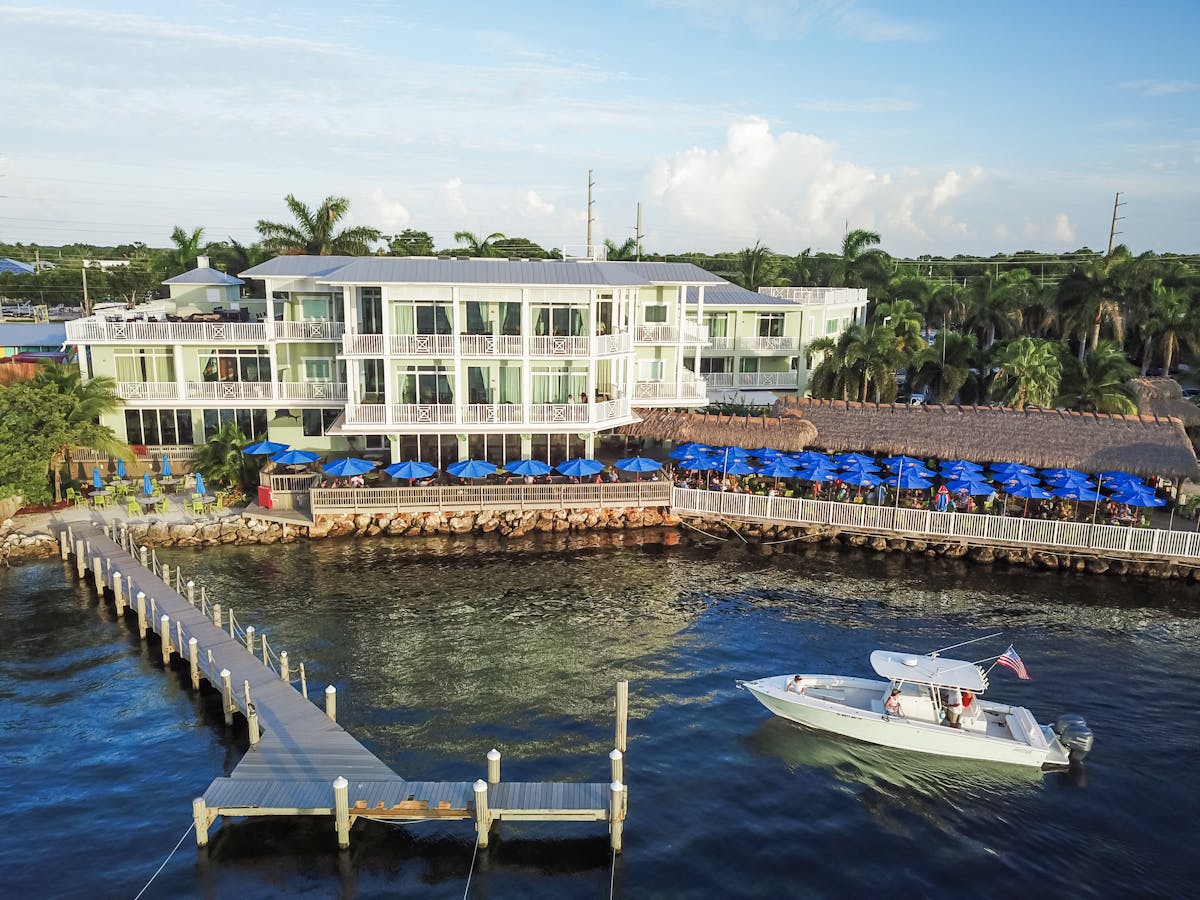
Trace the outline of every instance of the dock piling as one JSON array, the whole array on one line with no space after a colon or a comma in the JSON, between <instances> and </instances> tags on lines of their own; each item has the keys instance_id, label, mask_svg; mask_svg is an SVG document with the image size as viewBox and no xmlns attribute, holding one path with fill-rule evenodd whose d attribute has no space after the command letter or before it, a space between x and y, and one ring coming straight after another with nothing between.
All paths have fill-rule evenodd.
<instances>
[{"instance_id":1,"label":"dock piling","mask_svg":"<svg viewBox=\"0 0 1200 900\"><path fill-rule=\"evenodd\" d=\"M494 748L487 753L487 780L489 784L499 784L500 780L501 752Z\"/></svg>"},{"instance_id":2,"label":"dock piling","mask_svg":"<svg viewBox=\"0 0 1200 900\"><path fill-rule=\"evenodd\" d=\"M279 658L280 660L280 678L285 683L289 681L289 664L288 653L286 650L280 652Z\"/></svg>"},{"instance_id":3,"label":"dock piling","mask_svg":"<svg viewBox=\"0 0 1200 900\"><path fill-rule=\"evenodd\" d=\"M208 845L209 829L209 825L208 812L203 797L198 797L193 799L193 814L197 844L198 847L204 847Z\"/></svg>"},{"instance_id":4,"label":"dock piling","mask_svg":"<svg viewBox=\"0 0 1200 900\"><path fill-rule=\"evenodd\" d=\"M479 778L473 785L477 834L477 843L480 848L486 848L488 845L490 829L490 813L488 803L488 784Z\"/></svg>"},{"instance_id":5,"label":"dock piling","mask_svg":"<svg viewBox=\"0 0 1200 900\"><path fill-rule=\"evenodd\" d=\"M624 814L624 785L618 781L613 781L610 786L610 805L609 812L610 834L610 846L613 851L619 853L622 848L622 837Z\"/></svg>"},{"instance_id":6,"label":"dock piling","mask_svg":"<svg viewBox=\"0 0 1200 900\"><path fill-rule=\"evenodd\" d=\"M302 661L299 666L299 675L301 687L301 692L304 699L308 699L308 695L306 677L304 664Z\"/></svg>"},{"instance_id":7,"label":"dock piling","mask_svg":"<svg viewBox=\"0 0 1200 900\"><path fill-rule=\"evenodd\" d=\"M247 708L248 710L247 716L250 748L256 751L260 740L260 732L258 716L256 711L252 704L248 704Z\"/></svg>"},{"instance_id":8,"label":"dock piling","mask_svg":"<svg viewBox=\"0 0 1200 900\"><path fill-rule=\"evenodd\" d=\"M124 591L124 584L122 576L118 570L113 572L112 586L114 597L114 604L118 618L123 617L125 608Z\"/></svg>"},{"instance_id":9,"label":"dock piling","mask_svg":"<svg viewBox=\"0 0 1200 900\"><path fill-rule=\"evenodd\" d=\"M233 714L235 703L232 692L231 675L230 669L221 669L219 676L221 681L221 688L225 725L230 726L233 722Z\"/></svg>"},{"instance_id":10,"label":"dock piling","mask_svg":"<svg viewBox=\"0 0 1200 900\"><path fill-rule=\"evenodd\" d=\"M251 625L247 625L245 631L245 641L247 651L253 656L255 652L255 628Z\"/></svg>"},{"instance_id":11,"label":"dock piling","mask_svg":"<svg viewBox=\"0 0 1200 900\"><path fill-rule=\"evenodd\" d=\"M160 628L159 633L161 641L162 659L164 666L169 667L170 663L171 649L170 618L167 614L163 614L160 618Z\"/></svg>"},{"instance_id":12,"label":"dock piling","mask_svg":"<svg viewBox=\"0 0 1200 900\"><path fill-rule=\"evenodd\" d=\"M64 561L68 560L70 555L70 537L66 529L60 531L58 536L59 538L61 558Z\"/></svg>"},{"instance_id":13,"label":"dock piling","mask_svg":"<svg viewBox=\"0 0 1200 900\"><path fill-rule=\"evenodd\" d=\"M222 608L220 602L214 602L212 609L213 621L215 626L219 629L222 625Z\"/></svg>"},{"instance_id":14,"label":"dock piling","mask_svg":"<svg viewBox=\"0 0 1200 900\"><path fill-rule=\"evenodd\" d=\"M75 543L77 577L81 580L85 577L86 571L86 557L83 539L77 539Z\"/></svg>"},{"instance_id":15,"label":"dock piling","mask_svg":"<svg viewBox=\"0 0 1200 900\"><path fill-rule=\"evenodd\" d=\"M628 688L628 680L620 680L617 684L616 715L615 748L623 753L627 750Z\"/></svg>"},{"instance_id":16,"label":"dock piling","mask_svg":"<svg viewBox=\"0 0 1200 900\"><path fill-rule=\"evenodd\" d=\"M189 604L194 607L196 605L195 590L195 583L193 580L189 580L186 585L186 594Z\"/></svg>"},{"instance_id":17,"label":"dock piling","mask_svg":"<svg viewBox=\"0 0 1200 900\"><path fill-rule=\"evenodd\" d=\"M161 566L161 571L160 575L161 579L169 589L171 584L170 577L170 565L164 562Z\"/></svg>"},{"instance_id":18,"label":"dock piling","mask_svg":"<svg viewBox=\"0 0 1200 900\"><path fill-rule=\"evenodd\" d=\"M140 591L136 595L136 609L139 634L140 638L145 639L147 627L146 600L146 596L144 592Z\"/></svg>"},{"instance_id":19,"label":"dock piling","mask_svg":"<svg viewBox=\"0 0 1200 900\"><path fill-rule=\"evenodd\" d=\"M104 574L104 561L101 555L97 554L93 559L93 575L94 587L99 597L103 598L106 584Z\"/></svg>"},{"instance_id":20,"label":"dock piling","mask_svg":"<svg viewBox=\"0 0 1200 900\"><path fill-rule=\"evenodd\" d=\"M325 691L325 708L326 714L330 720L336 722L336 696L337 692L335 686L329 684Z\"/></svg>"},{"instance_id":21,"label":"dock piling","mask_svg":"<svg viewBox=\"0 0 1200 900\"><path fill-rule=\"evenodd\" d=\"M149 568L148 563L148 552L147 547L141 546L139 549L139 560L143 568Z\"/></svg>"},{"instance_id":22,"label":"dock piling","mask_svg":"<svg viewBox=\"0 0 1200 900\"><path fill-rule=\"evenodd\" d=\"M614 748L609 755L611 766L611 781L617 783L623 783L623 755L621 751Z\"/></svg>"},{"instance_id":23,"label":"dock piling","mask_svg":"<svg viewBox=\"0 0 1200 900\"><path fill-rule=\"evenodd\" d=\"M350 824L348 794L348 780L340 775L333 783L336 828L338 845L339 849L347 849L349 845L349 830Z\"/></svg>"},{"instance_id":24,"label":"dock piling","mask_svg":"<svg viewBox=\"0 0 1200 900\"><path fill-rule=\"evenodd\" d=\"M188 639L188 653L190 669L191 681L193 689L199 689L200 685L199 652L198 641L194 636Z\"/></svg>"}]
</instances>

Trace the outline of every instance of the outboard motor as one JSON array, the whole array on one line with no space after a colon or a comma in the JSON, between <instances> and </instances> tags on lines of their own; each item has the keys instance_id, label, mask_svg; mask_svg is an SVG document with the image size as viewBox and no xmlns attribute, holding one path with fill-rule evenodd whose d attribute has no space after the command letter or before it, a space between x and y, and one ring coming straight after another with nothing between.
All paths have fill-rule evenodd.
<instances>
[{"instance_id":1,"label":"outboard motor","mask_svg":"<svg viewBox=\"0 0 1200 900\"><path fill-rule=\"evenodd\" d=\"M1073 761L1081 759L1089 753L1094 743L1094 736L1083 717L1077 714L1068 713L1059 716L1053 727L1054 732L1058 735L1059 741L1068 751Z\"/></svg>"}]
</instances>

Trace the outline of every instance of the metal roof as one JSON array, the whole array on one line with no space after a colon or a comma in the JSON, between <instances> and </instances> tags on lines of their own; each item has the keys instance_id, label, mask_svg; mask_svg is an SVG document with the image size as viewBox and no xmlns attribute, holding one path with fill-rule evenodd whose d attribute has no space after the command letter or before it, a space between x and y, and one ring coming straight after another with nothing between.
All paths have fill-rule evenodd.
<instances>
[{"instance_id":1,"label":"metal roof","mask_svg":"<svg viewBox=\"0 0 1200 900\"><path fill-rule=\"evenodd\" d=\"M242 280L210 267L204 267L191 270L163 281L164 285L217 285L228 286L245 284Z\"/></svg>"},{"instance_id":2,"label":"metal roof","mask_svg":"<svg viewBox=\"0 0 1200 900\"><path fill-rule=\"evenodd\" d=\"M729 283L719 276L691 263L671 262L646 262L614 261L610 264L622 266L654 283L725 284Z\"/></svg>"},{"instance_id":3,"label":"metal roof","mask_svg":"<svg viewBox=\"0 0 1200 900\"><path fill-rule=\"evenodd\" d=\"M0 346L57 348L66 341L66 326L65 322L39 323L14 323L2 322L0 326Z\"/></svg>"},{"instance_id":4,"label":"metal roof","mask_svg":"<svg viewBox=\"0 0 1200 900\"><path fill-rule=\"evenodd\" d=\"M282 255L239 273L240 277L322 277L359 258L352 256Z\"/></svg>"},{"instance_id":5,"label":"metal roof","mask_svg":"<svg viewBox=\"0 0 1200 900\"><path fill-rule=\"evenodd\" d=\"M428 284L436 283L457 284L611 286L637 286L651 283L620 264L606 262L545 260L539 261L475 258L383 257L360 257L353 260L320 279L329 283L379 284L392 283Z\"/></svg>"},{"instance_id":6,"label":"metal roof","mask_svg":"<svg viewBox=\"0 0 1200 900\"><path fill-rule=\"evenodd\" d=\"M987 690L987 679L983 670L972 662L941 657L925 656L897 651L874 650L870 657L871 664L876 673L887 679L961 688L981 693Z\"/></svg>"},{"instance_id":7,"label":"metal roof","mask_svg":"<svg viewBox=\"0 0 1200 900\"><path fill-rule=\"evenodd\" d=\"M797 306L793 301L750 291L732 283L725 282L719 285L705 287L704 298L705 305L767 306ZM687 302L693 304L698 303L698 288L688 286L686 298Z\"/></svg>"},{"instance_id":8,"label":"metal roof","mask_svg":"<svg viewBox=\"0 0 1200 900\"><path fill-rule=\"evenodd\" d=\"M9 258L0 258L0 273L33 274L35 270L33 265Z\"/></svg>"}]
</instances>

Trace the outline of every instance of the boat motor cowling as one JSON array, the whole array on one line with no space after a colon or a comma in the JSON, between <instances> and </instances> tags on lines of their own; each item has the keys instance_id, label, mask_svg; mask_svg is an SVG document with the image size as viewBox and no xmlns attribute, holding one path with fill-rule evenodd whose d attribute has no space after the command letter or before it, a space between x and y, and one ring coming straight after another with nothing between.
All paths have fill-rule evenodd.
<instances>
[{"instance_id":1,"label":"boat motor cowling","mask_svg":"<svg viewBox=\"0 0 1200 900\"><path fill-rule=\"evenodd\" d=\"M1059 716L1053 727L1054 732L1058 735L1060 743L1068 750L1072 758L1078 759L1087 755L1092 749L1094 742L1094 735L1082 716L1070 712Z\"/></svg>"}]
</instances>

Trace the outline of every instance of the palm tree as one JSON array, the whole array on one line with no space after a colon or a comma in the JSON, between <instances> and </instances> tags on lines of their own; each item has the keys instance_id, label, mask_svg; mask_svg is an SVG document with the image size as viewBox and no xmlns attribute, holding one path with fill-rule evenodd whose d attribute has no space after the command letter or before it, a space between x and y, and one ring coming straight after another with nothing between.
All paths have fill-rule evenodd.
<instances>
[{"instance_id":1,"label":"palm tree","mask_svg":"<svg viewBox=\"0 0 1200 900\"><path fill-rule=\"evenodd\" d=\"M991 272L984 273L969 283L966 292L966 326L980 333L983 351L988 351L999 337L1005 337L1016 332L1021 324L1021 313L1024 302L1032 290L1032 280L1029 272L1024 269L1013 269L1001 273Z\"/></svg>"},{"instance_id":2,"label":"palm tree","mask_svg":"<svg viewBox=\"0 0 1200 900\"><path fill-rule=\"evenodd\" d=\"M640 250L637 238L629 237L619 245L607 238L604 242L606 250L606 260L623 261L635 260L639 258Z\"/></svg>"},{"instance_id":3,"label":"palm tree","mask_svg":"<svg viewBox=\"0 0 1200 900\"><path fill-rule=\"evenodd\" d=\"M1123 340L1123 321L1120 301L1122 281L1133 258L1125 245L1119 245L1109 255L1083 264L1075 268L1058 285L1058 304L1071 332L1079 338L1078 358L1083 360L1088 346L1095 346L1099 340L1102 322L1109 321L1118 340Z\"/></svg>"},{"instance_id":4,"label":"palm tree","mask_svg":"<svg viewBox=\"0 0 1200 900\"><path fill-rule=\"evenodd\" d=\"M967 382L970 375L976 347L976 338L974 334L962 334L943 329L938 332L933 343L917 352L909 366L912 372L911 383L914 389L931 393L938 403L950 403Z\"/></svg>"},{"instance_id":5,"label":"palm tree","mask_svg":"<svg viewBox=\"0 0 1200 900\"><path fill-rule=\"evenodd\" d=\"M794 257L787 259L784 264L784 273L790 285L795 286L812 286L815 280L814 267L810 248L805 248L801 253Z\"/></svg>"},{"instance_id":6,"label":"palm tree","mask_svg":"<svg viewBox=\"0 0 1200 900\"><path fill-rule=\"evenodd\" d=\"M133 462L133 455L128 444L118 438L111 428L100 424L100 418L123 407L124 402L117 393L117 382L110 376L100 376L84 381L77 366L45 363L34 378L35 384L71 399L72 403L67 416L68 431L65 442L57 448L51 460L51 466L56 500L62 499L62 466L73 448L89 448Z\"/></svg>"},{"instance_id":7,"label":"palm tree","mask_svg":"<svg viewBox=\"0 0 1200 900\"><path fill-rule=\"evenodd\" d=\"M1066 357L1061 387L1062 401L1066 405L1086 411L1119 414L1137 414L1136 396L1125 383L1136 375L1136 369L1128 360L1120 346L1111 341L1100 341L1082 362L1072 357Z\"/></svg>"},{"instance_id":8,"label":"palm tree","mask_svg":"<svg viewBox=\"0 0 1200 900\"><path fill-rule=\"evenodd\" d=\"M998 348L994 360L996 370L992 388L993 397L1006 405L1020 407L1028 405L1050 406L1058 394L1062 376L1062 363L1058 347L1054 342L1021 336Z\"/></svg>"},{"instance_id":9,"label":"palm tree","mask_svg":"<svg viewBox=\"0 0 1200 900\"><path fill-rule=\"evenodd\" d=\"M253 457L248 456L242 452L248 441L234 422L226 422L206 444L196 450L193 466L208 482L226 487L236 487L248 492L255 486L257 479L257 464Z\"/></svg>"},{"instance_id":10,"label":"palm tree","mask_svg":"<svg viewBox=\"0 0 1200 900\"><path fill-rule=\"evenodd\" d=\"M203 237L204 231L203 227L197 227L190 233L186 232L181 226L175 226L169 238L175 246L165 254L170 271L169 275L180 274L197 265L197 257L204 251Z\"/></svg>"},{"instance_id":11,"label":"palm tree","mask_svg":"<svg viewBox=\"0 0 1200 900\"><path fill-rule=\"evenodd\" d=\"M889 276L886 254L876 246L881 242L880 233L863 229L855 229L847 232L842 241L840 265L836 274L837 282L834 286L877 288L887 282Z\"/></svg>"},{"instance_id":12,"label":"palm tree","mask_svg":"<svg viewBox=\"0 0 1200 900\"><path fill-rule=\"evenodd\" d=\"M1153 358L1152 348L1156 342L1163 361L1163 374L1170 376L1172 363L1182 346L1194 350L1200 347L1200 313L1193 308L1191 291L1185 286L1170 286L1161 278L1155 278L1150 289L1149 309L1142 321L1141 328L1146 337L1141 374L1147 373Z\"/></svg>"},{"instance_id":13,"label":"palm tree","mask_svg":"<svg viewBox=\"0 0 1200 900\"><path fill-rule=\"evenodd\" d=\"M350 211L348 198L328 196L314 212L290 193L284 200L295 219L297 224L276 223L261 219L255 227L263 239L263 247L269 252L280 254L337 255L364 255L370 253L370 244L381 239L381 231L367 226L354 226L335 233L336 224Z\"/></svg>"},{"instance_id":14,"label":"palm tree","mask_svg":"<svg viewBox=\"0 0 1200 900\"><path fill-rule=\"evenodd\" d=\"M774 285L778 278L780 266L778 259L770 248L756 241L755 246L741 249L737 255L737 270L734 274L734 280L748 290L756 292L764 285Z\"/></svg>"},{"instance_id":15,"label":"palm tree","mask_svg":"<svg viewBox=\"0 0 1200 900\"><path fill-rule=\"evenodd\" d=\"M852 341L854 331L863 329L859 324L852 324L838 338L828 337L817 338L807 345L806 354L808 364L811 369L809 377L809 390L813 397L848 400L859 395L862 375L847 358L847 351ZM816 367L812 369L812 361L818 353L822 356Z\"/></svg>"},{"instance_id":16,"label":"palm tree","mask_svg":"<svg viewBox=\"0 0 1200 900\"><path fill-rule=\"evenodd\" d=\"M501 255L500 251L494 246L495 242L505 240L505 234L497 232L492 233L481 239L475 233L468 231L459 231L454 233L454 239L473 257L496 257Z\"/></svg>"},{"instance_id":17,"label":"palm tree","mask_svg":"<svg viewBox=\"0 0 1200 900\"><path fill-rule=\"evenodd\" d=\"M897 347L907 359L927 345L923 338L924 320L917 306L910 299L899 299L894 301L879 303L873 312L873 321L890 328L896 336Z\"/></svg>"}]
</instances>

